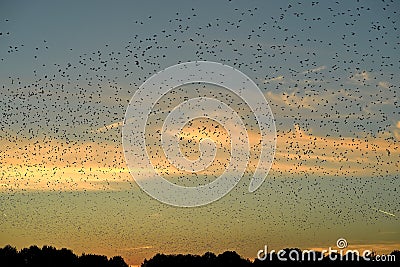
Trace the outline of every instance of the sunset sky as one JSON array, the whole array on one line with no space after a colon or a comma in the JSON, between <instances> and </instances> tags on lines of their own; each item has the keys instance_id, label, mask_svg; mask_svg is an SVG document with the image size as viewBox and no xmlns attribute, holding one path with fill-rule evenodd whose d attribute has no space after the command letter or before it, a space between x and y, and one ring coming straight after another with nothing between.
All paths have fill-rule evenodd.
<instances>
[{"instance_id":1,"label":"sunset sky","mask_svg":"<svg viewBox=\"0 0 400 267\"><path fill-rule=\"evenodd\" d=\"M350 248L371 249L384 254L400 248L400 180L400 103L399 21L400 1L325 1L301 3L296 1L169 1L61 1L6 1L0 2L0 113L0 247L10 244L18 249L35 244L70 248L76 253L122 255L128 264L137 265L157 253L183 253L202 254L207 251L218 253L233 249L246 258L254 258L265 245L274 250L289 247L328 249L335 246L337 238L346 238ZM146 128L146 150L158 173L174 183L184 185L204 184L218 177L229 160L230 142L226 131L210 119L197 119L182 129L180 148L189 159L199 157L198 144L202 138L208 137L214 140L218 150L215 162L202 172L193 174L178 170L167 161L160 145L160 131L163 121L171 110L182 101L200 96L217 98L230 106L245 120L251 151L249 163L243 178L231 192L216 202L197 208L179 208L160 203L141 190L132 177L125 161L122 144L122 127L128 103L139 86L152 75L172 65L195 60L219 62L236 68L253 80L262 91L273 112L277 133L275 160L263 185L252 194L247 190L260 153L260 133L253 114L241 99L218 86L189 84L172 90L155 106Z\"/></svg>"}]
</instances>

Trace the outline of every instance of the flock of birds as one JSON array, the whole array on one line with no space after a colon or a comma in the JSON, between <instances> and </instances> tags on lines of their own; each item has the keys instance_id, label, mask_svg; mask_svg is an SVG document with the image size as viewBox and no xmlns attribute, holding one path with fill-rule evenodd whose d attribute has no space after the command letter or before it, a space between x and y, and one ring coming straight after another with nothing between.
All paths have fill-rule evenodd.
<instances>
[{"instance_id":1,"label":"flock of birds","mask_svg":"<svg viewBox=\"0 0 400 267\"><path fill-rule=\"evenodd\" d=\"M12 195L31 190L60 191L92 191L94 195L109 190L129 190L135 186L126 169L121 142L121 125L129 101L138 86L155 73L169 66L186 61L207 60L227 64L247 74L263 90L274 114L278 138L275 163L263 187L252 196L246 194L247 185L243 182L231 194L232 207L223 199L213 207L204 208L219 218L234 218L243 222L250 218L266 225L288 225L302 229L322 226L328 221L337 225L350 223L366 217L370 224L385 219L397 221L400 209L398 188L400 162L399 53L400 45L398 23L400 7L396 1L387 1L366 3L357 1L323 2L294 2L281 7L278 13L270 13L255 2L247 3L252 7L240 8L228 0L219 17L206 21L201 19L204 15L196 7L178 11L162 25L159 31L136 35L135 30L153 24L154 14L143 20L132 19L132 31L122 43L123 48L114 51L115 44L105 44L90 53L64 48L69 56L64 62L53 62L45 56L53 50L51 35L38 46L14 39L11 24L19 18L3 18L0 24L1 114L0 137L0 168L1 210L5 215L10 208L5 205ZM241 100L219 88L198 85L177 87L156 103L149 119L146 135L148 153L159 173L179 184L197 184L210 181L220 174L229 161L229 137L221 125L211 120L197 120L187 125L182 133L181 149L191 160L199 156L198 143L204 137L215 139L219 150L216 162L207 171L191 174L177 170L167 160L160 147L160 132L163 120L177 104L193 97L203 96L217 98L234 108L250 128L252 153L246 177L250 177L256 166L260 140L254 116ZM22 54L29 55L23 59L34 67L29 74L9 73L7 65ZM194 211L183 211L188 222ZM220 223L229 228L233 225L221 219ZM181 225L170 217L171 226ZM281 210L267 200L274 199ZM317 210L323 212L323 217L312 213ZM265 214L267 204L271 221ZM158 205L161 211L172 209ZM143 195L138 201L149 201ZM6 224L4 216L0 224Z\"/></svg>"}]
</instances>

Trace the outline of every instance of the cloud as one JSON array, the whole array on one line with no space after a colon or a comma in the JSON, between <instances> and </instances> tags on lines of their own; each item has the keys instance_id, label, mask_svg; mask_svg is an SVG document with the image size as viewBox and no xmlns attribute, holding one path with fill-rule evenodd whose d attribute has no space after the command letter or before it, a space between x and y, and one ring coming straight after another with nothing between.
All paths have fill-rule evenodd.
<instances>
[{"instance_id":1,"label":"cloud","mask_svg":"<svg viewBox=\"0 0 400 267\"><path fill-rule=\"evenodd\" d=\"M323 65L323 66L318 67L304 71L303 70L302 74L306 74L316 72L318 72L322 70L326 69L326 66Z\"/></svg>"},{"instance_id":2,"label":"cloud","mask_svg":"<svg viewBox=\"0 0 400 267\"><path fill-rule=\"evenodd\" d=\"M276 157L271 171L283 174L303 174L323 176L332 176L347 177L351 176L362 177L383 176L389 174L394 174L398 172L400 155L400 148L397 142L383 138L378 137L362 138L321 136L313 135L301 129L298 125L294 125L294 129L279 133L276 152Z\"/></svg>"},{"instance_id":3,"label":"cloud","mask_svg":"<svg viewBox=\"0 0 400 267\"><path fill-rule=\"evenodd\" d=\"M59 190L63 191L78 190L118 190L124 187L130 187L130 183L126 181L132 180L126 167L121 146L110 143L82 142L69 142L55 139L37 140L24 139L19 142L6 142L3 140L4 149L0 153L0 171L2 175L0 178L0 191L7 190Z\"/></svg>"},{"instance_id":4,"label":"cloud","mask_svg":"<svg viewBox=\"0 0 400 267\"><path fill-rule=\"evenodd\" d=\"M383 134L376 137L363 138L347 137L320 136L304 130L299 125L295 124L292 129L278 132L275 159L270 173L277 176L298 175L317 175L321 177L327 176L328 177L336 176L341 177L364 177L381 176L396 173L399 162L397 159L400 155L399 144L391 139L386 139L387 135ZM254 170L258 161L257 157L260 153L260 148L259 144L260 138L259 133L255 131L248 131L248 135L250 139L251 157L249 164L249 169ZM223 141L219 140L217 147L224 151L216 156L216 160L223 163L230 155L230 142L227 141L227 135L223 133L219 133L220 137ZM192 141L192 146L188 150L198 149L199 138L204 136L197 131L185 131L183 142ZM159 160L160 166L164 167L163 171L167 170L171 167L166 167L162 160ZM202 174L213 174L214 169L208 169ZM161 148L157 147L154 154L161 154ZM211 136L211 139L219 139L215 136ZM184 153L186 148L181 148ZM218 165L213 167L221 168ZM196 153L197 158L200 153Z\"/></svg>"},{"instance_id":5,"label":"cloud","mask_svg":"<svg viewBox=\"0 0 400 267\"><path fill-rule=\"evenodd\" d=\"M360 85L362 85L366 83L364 82L371 80L370 75L367 71L363 70L365 71L355 73L350 76L349 78L349 82L353 84Z\"/></svg>"},{"instance_id":6,"label":"cloud","mask_svg":"<svg viewBox=\"0 0 400 267\"><path fill-rule=\"evenodd\" d=\"M397 121L397 122L394 129L392 131L393 135L396 140L400 141L400 121Z\"/></svg>"},{"instance_id":7,"label":"cloud","mask_svg":"<svg viewBox=\"0 0 400 267\"><path fill-rule=\"evenodd\" d=\"M378 84L379 86L383 88L388 89L393 86L389 83L385 81L380 81Z\"/></svg>"},{"instance_id":8,"label":"cloud","mask_svg":"<svg viewBox=\"0 0 400 267\"><path fill-rule=\"evenodd\" d=\"M390 212L379 209L373 208L372 209L382 213L386 215L387 215L391 216L396 217L396 215Z\"/></svg>"},{"instance_id":9,"label":"cloud","mask_svg":"<svg viewBox=\"0 0 400 267\"><path fill-rule=\"evenodd\" d=\"M0 185L0 191L30 190L39 191L55 190L59 191L94 190L107 190L111 191L128 189L131 188L130 180L130 176L127 169L97 168L65 167L44 167L7 165L7 166L2 165L0 170L3 174L2 179L8 182Z\"/></svg>"},{"instance_id":10,"label":"cloud","mask_svg":"<svg viewBox=\"0 0 400 267\"><path fill-rule=\"evenodd\" d=\"M141 250L151 249L154 247L152 246L139 246L137 247L130 247L118 249L120 251L126 251Z\"/></svg>"},{"instance_id":11,"label":"cloud","mask_svg":"<svg viewBox=\"0 0 400 267\"><path fill-rule=\"evenodd\" d=\"M264 83L273 82L280 82L284 80L284 76L278 76L270 79L266 79L265 78Z\"/></svg>"},{"instance_id":12,"label":"cloud","mask_svg":"<svg viewBox=\"0 0 400 267\"><path fill-rule=\"evenodd\" d=\"M100 132L98 133L109 131L107 130L113 129L119 127L123 125L123 121L118 121L120 122L116 122L109 125L107 125L103 127L96 129L95 132Z\"/></svg>"},{"instance_id":13,"label":"cloud","mask_svg":"<svg viewBox=\"0 0 400 267\"><path fill-rule=\"evenodd\" d=\"M359 78L363 79L361 80L366 80L366 81L370 80L370 77L367 71L363 71L363 72L355 74L354 77L358 79Z\"/></svg>"},{"instance_id":14,"label":"cloud","mask_svg":"<svg viewBox=\"0 0 400 267\"><path fill-rule=\"evenodd\" d=\"M266 94L266 98L269 103L279 106L292 108L292 110L296 110L303 109L319 111L314 113L313 116L322 116L324 108L323 105L327 105L331 103L335 102L335 98L346 95L346 93L341 91L337 91L334 93L316 93L309 90L305 90L301 92L297 91L292 91L291 93L281 92L274 92L268 91ZM284 110L284 113L287 114L288 110ZM279 112L276 114L279 116Z\"/></svg>"},{"instance_id":15,"label":"cloud","mask_svg":"<svg viewBox=\"0 0 400 267\"><path fill-rule=\"evenodd\" d=\"M101 142L75 142L52 139L40 140L23 139L18 142L2 141L3 149L0 153L0 191L17 190L121 190L132 186L133 180L126 166L121 143ZM382 134L375 137L369 136L357 138L353 137L338 137L313 134L312 130L305 130L295 123L291 129L278 131L275 159L271 169L271 174L277 177L300 176L306 175L324 177L378 177L397 173L400 165L400 149L398 141L388 137L392 133ZM201 138L209 137L217 141L217 153L214 164L198 175L214 175L223 171L224 167L229 161L231 145L227 134L221 129L215 132L206 130L199 132L197 123L193 123L194 129L186 129L181 141L186 144L188 148L182 147L182 152L198 150L198 143ZM153 164L161 175L168 173L173 177L184 176L188 174L174 168L166 159L161 147L157 142L157 138L153 137L147 151L150 156L154 155ZM251 156L247 171L253 172L258 163L258 156L260 152L260 138L258 130L248 130L248 135L250 139ZM396 121L394 132L400 135L400 121ZM191 153L193 159L201 154ZM189 145L188 140L194 140Z\"/></svg>"}]
</instances>

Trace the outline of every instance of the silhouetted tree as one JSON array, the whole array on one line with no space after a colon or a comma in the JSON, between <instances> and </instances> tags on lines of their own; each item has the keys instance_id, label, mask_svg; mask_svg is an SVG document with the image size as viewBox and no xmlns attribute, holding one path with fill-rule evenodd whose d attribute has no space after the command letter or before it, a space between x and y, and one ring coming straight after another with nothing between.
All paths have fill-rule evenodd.
<instances>
[{"instance_id":1,"label":"silhouetted tree","mask_svg":"<svg viewBox=\"0 0 400 267\"><path fill-rule=\"evenodd\" d=\"M109 262L108 266L111 267L129 267L129 265L125 263L125 262L121 256L116 256L112 257L109 261Z\"/></svg>"},{"instance_id":2,"label":"silhouetted tree","mask_svg":"<svg viewBox=\"0 0 400 267\"><path fill-rule=\"evenodd\" d=\"M21 266L23 263L22 259L20 257L18 252L16 248L9 245L4 246L6 247L0 249L0 262L1 262L6 266Z\"/></svg>"},{"instance_id":3,"label":"silhouetted tree","mask_svg":"<svg viewBox=\"0 0 400 267\"><path fill-rule=\"evenodd\" d=\"M239 256L236 252L232 251L227 251L217 256L217 262L219 266L223 266L240 267L251 266L251 262L244 259Z\"/></svg>"},{"instance_id":4,"label":"silhouetted tree","mask_svg":"<svg viewBox=\"0 0 400 267\"><path fill-rule=\"evenodd\" d=\"M83 254L83 255L79 257L78 262L78 266L85 267L107 267L108 265L108 260L106 256L100 255L87 254Z\"/></svg>"},{"instance_id":5,"label":"silhouetted tree","mask_svg":"<svg viewBox=\"0 0 400 267\"><path fill-rule=\"evenodd\" d=\"M21 255L25 265L28 265L34 267L39 267L44 263L44 259L42 257L41 249L36 246L30 246L32 247L22 249L20 252L20 257Z\"/></svg>"},{"instance_id":6,"label":"silhouetted tree","mask_svg":"<svg viewBox=\"0 0 400 267\"><path fill-rule=\"evenodd\" d=\"M62 267L128 267L121 256L116 256L108 260L106 256L94 255L83 255L79 257L70 250L64 248L59 250L50 246L45 246L41 249L35 245L28 248L24 248L19 252L13 247L8 245L3 248L0 248L0 266L3 267L55 267L53 266Z\"/></svg>"},{"instance_id":7,"label":"silhouetted tree","mask_svg":"<svg viewBox=\"0 0 400 267\"><path fill-rule=\"evenodd\" d=\"M202 257L202 260L203 266L208 266L212 267L217 266L217 265L216 261L217 257L214 253L210 252L206 252Z\"/></svg>"},{"instance_id":8,"label":"silhouetted tree","mask_svg":"<svg viewBox=\"0 0 400 267\"><path fill-rule=\"evenodd\" d=\"M393 251L392 251L390 255L394 255L396 260L396 261L400 261L400 251L399 250L395 250Z\"/></svg>"}]
</instances>

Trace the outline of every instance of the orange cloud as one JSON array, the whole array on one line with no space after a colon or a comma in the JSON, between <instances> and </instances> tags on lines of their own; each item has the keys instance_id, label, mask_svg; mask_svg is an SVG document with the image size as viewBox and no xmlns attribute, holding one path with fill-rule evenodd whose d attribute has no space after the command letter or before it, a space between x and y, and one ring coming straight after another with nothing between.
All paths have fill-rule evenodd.
<instances>
[{"instance_id":1,"label":"orange cloud","mask_svg":"<svg viewBox=\"0 0 400 267\"><path fill-rule=\"evenodd\" d=\"M295 124L295 130L285 131L278 135L276 158L272 169L275 171L292 174L299 173L315 174L321 176L342 176L346 177L350 176L365 177L393 174L398 172L400 161L400 151L399 144L394 141L382 138L371 138L365 139L346 137L329 137L315 136L302 130Z\"/></svg>"},{"instance_id":2,"label":"orange cloud","mask_svg":"<svg viewBox=\"0 0 400 267\"><path fill-rule=\"evenodd\" d=\"M19 142L2 142L3 149L0 153L0 171L2 175L0 179L0 190L108 190L117 190L131 186L133 179L130 175L126 165L121 143L99 142L69 142L52 139L42 140L30 140L26 139ZM400 150L398 142L383 135L377 137L361 138L321 136L317 136L303 130L296 124L293 129L278 132L275 159L272 166L270 174L279 177L289 177L299 175L312 175L322 177L377 177L398 173L400 158ZM216 140L217 152L215 163L198 175L220 175L228 163L230 155L230 144L227 133L220 127L216 132L214 128L203 130L195 122L192 129L187 129L181 134L182 138L181 150L185 155L193 160L200 155L198 151L198 144L201 138L209 138ZM190 174L178 170L169 163L162 151L162 147L157 142L157 135L153 135L149 140L148 152L158 174L176 177ZM258 163L258 156L260 152L260 139L259 132L249 129L248 134L250 140L251 156L248 167L248 172L253 172Z\"/></svg>"},{"instance_id":3,"label":"orange cloud","mask_svg":"<svg viewBox=\"0 0 400 267\"><path fill-rule=\"evenodd\" d=\"M110 144L90 142L83 143L77 142L64 142L52 139L50 140L20 140L20 142L10 142L2 144L4 149L0 154L0 171L2 174L0 178L0 190L89 190L108 189L113 190L130 185L126 182L132 180L126 169L121 147Z\"/></svg>"}]
</instances>

